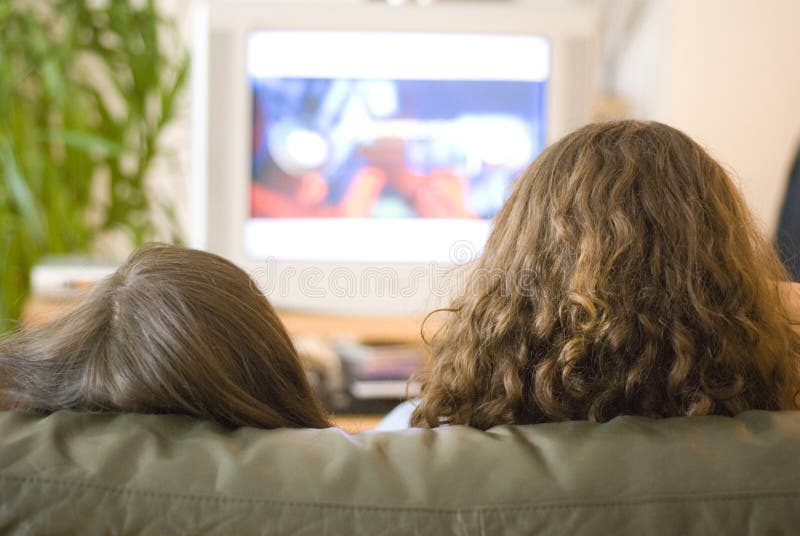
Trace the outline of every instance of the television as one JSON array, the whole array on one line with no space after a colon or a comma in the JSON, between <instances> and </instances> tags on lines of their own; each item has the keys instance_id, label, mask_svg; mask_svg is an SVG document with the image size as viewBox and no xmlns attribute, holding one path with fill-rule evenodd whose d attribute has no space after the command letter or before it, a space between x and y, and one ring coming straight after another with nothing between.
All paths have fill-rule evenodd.
<instances>
[{"instance_id":1,"label":"television","mask_svg":"<svg viewBox=\"0 0 800 536\"><path fill-rule=\"evenodd\" d=\"M192 245L227 256L245 268L278 308L330 314L419 315L446 302L460 282L454 269L480 254L493 220L517 177L546 145L589 119L595 16L583 3L558 0L492 3L450 2L398 6L372 2L261 2L221 0L198 3L194 11L192 195Z\"/></svg>"}]
</instances>

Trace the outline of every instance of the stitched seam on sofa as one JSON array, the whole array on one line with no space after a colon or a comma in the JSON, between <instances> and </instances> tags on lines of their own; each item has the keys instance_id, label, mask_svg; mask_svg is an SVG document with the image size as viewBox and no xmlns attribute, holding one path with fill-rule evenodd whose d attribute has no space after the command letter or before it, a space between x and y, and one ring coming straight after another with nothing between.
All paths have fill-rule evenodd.
<instances>
[{"instance_id":1,"label":"stitched seam on sofa","mask_svg":"<svg viewBox=\"0 0 800 536\"><path fill-rule=\"evenodd\" d=\"M36 477L22 477L0 474L0 480L13 481L20 483L29 483L92 489L99 491L157 499L169 498L188 501L227 503L268 504L279 506L310 507L325 509L339 509L373 511L400 511L421 512L445 515L476 511L486 512L499 511L564 509L579 508L635 507L649 504L699 502L730 502L754 499L767 499L800 498L800 491L775 491L736 493L717 495L702 494L670 496L657 496L638 499L610 501L575 501L563 503L491 505L472 505L449 508L432 508L408 506L387 506L275 500L246 497L230 497L214 495L192 494L183 494L136 489L76 481L51 479Z\"/></svg>"}]
</instances>

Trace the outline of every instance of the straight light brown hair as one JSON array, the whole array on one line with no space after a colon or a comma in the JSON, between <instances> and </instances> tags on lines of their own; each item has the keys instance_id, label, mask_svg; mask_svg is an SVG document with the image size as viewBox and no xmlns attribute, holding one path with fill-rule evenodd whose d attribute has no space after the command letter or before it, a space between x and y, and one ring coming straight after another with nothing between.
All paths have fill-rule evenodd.
<instances>
[{"instance_id":1,"label":"straight light brown hair","mask_svg":"<svg viewBox=\"0 0 800 536\"><path fill-rule=\"evenodd\" d=\"M422 398L411 419L414 425L464 424L484 429L495 425L586 419L601 422L623 414L657 417L718 414L731 416L748 409L796 409L800 384L800 345L784 310L779 281L789 280L773 249L759 233L741 197L724 169L687 135L660 123L622 121L587 125L547 148L517 181L512 194L499 213L483 253L474 266L464 293L454 301L442 328L430 341L435 364L421 375Z\"/></svg>"},{"instance_id":2,"label":"straight light brown hair","mask_svg":"<svg viewBox=\"0 0 800 536\"><path fill-rule=\"evenodd\" d=\"M211 420L228 427L249 426L265 428L290 427L328 427L328 420L307 381L294 346L269 302L246 273L222 257L201 251L165 245L152 245L135 252L117 272L97 285L77 308L49 324L18 333L0 342L0 400L4 408L24 408L48 411L71 409L95 411L184 414Z\"/></svg>"}]
</instances>

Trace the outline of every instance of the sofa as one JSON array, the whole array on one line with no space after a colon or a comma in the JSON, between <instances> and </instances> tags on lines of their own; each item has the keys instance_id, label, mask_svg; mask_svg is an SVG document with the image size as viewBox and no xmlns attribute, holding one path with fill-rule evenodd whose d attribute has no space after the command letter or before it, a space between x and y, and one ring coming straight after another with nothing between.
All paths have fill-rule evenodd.
<instances>
[{"instance_id":1,"label":"sofa","mask_svg":"<svg viewBox=\"0 0 800 536\"><path fill-rule=\"evenodd\" d=\"M735 418L701 417L658 420L621 416L607 423L572 422L526 426L500 426L485 432L459 426L438 429L348 434L339 430L227 430L210 423L172 415L98 414L62 411L47 415L16 411L0 413L0 532L26 534L558 534L800 534L800 412L746 412Z\"/></svg>"}]
</instances>

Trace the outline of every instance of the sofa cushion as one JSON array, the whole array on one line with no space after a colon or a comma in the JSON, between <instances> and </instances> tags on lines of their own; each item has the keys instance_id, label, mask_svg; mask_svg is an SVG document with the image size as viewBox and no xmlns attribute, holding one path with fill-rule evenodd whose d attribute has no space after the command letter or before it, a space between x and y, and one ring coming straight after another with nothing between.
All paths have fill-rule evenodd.
<instances>
[{"instance_id":1,"label":"sofa cushion","mask_svg":"<svg viewBox=\"0 0 800 536\"><path fill-rule=\"evenodd\" d=\"M347 434L336 429L266 431L249 428L227 431L211 423L178 416L92 414L64 411L45 416L24 412L0 412L0 530L42 533L134 533L451 534L628 534L789 533L800 528L800 412L745 412L736 418L703 417L656 420L622 416L604 424L583 422L497 427L485 432L458 426L439 429Z\"/></svg>"}]
</instances>

